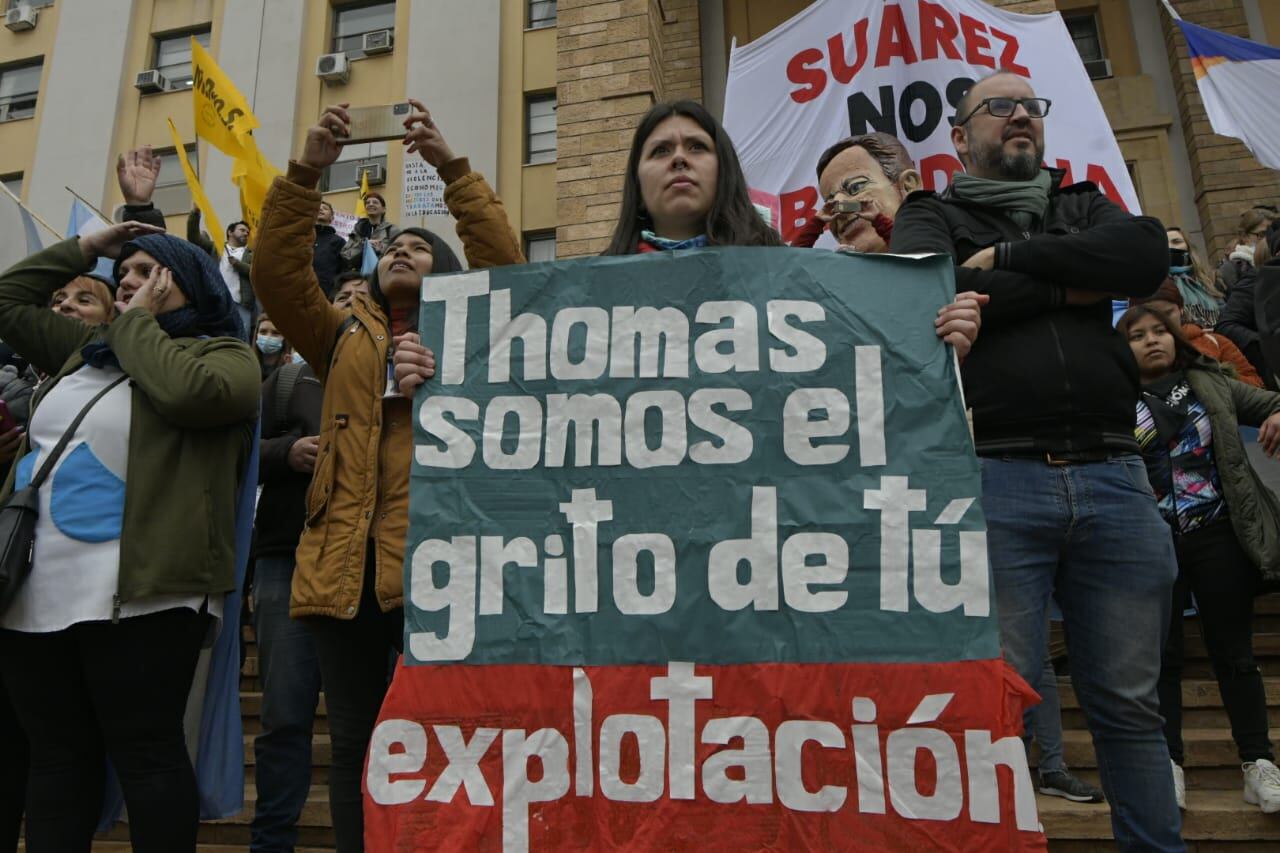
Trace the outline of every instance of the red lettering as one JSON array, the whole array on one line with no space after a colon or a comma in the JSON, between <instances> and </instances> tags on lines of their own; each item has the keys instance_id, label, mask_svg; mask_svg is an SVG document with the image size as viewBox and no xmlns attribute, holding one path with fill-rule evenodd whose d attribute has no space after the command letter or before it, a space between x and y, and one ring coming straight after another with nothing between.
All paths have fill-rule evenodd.
<instances>
[{"instance_id":1,"label":"red lettering","mask_svg":"<svg viewBox=\"0 0 1280 853\"><path fill-rule=\"evenodd\" d=\"M1031 76L1028 68L1018 63L1017 58L1019 43L1016 37L991 27L989 31L995 38L1003 43L1003 48L999 62L1000 68L1028 78Z\"/></svg>"},{"instance_id":2,"label":"red lettering","mask_svg":"<svg viewBox=\"0 0 1280 853\"><path fill-rule=\"evenodd\" d=\"M837 34L828 39L828 54L832 76L841 84L848 84L865 63L867 56L867 37L869 21L865 18L858 21L853 28L855 53L855 60L852 66L848 65L846 50L842 34Z\"/></svg>"},{"instance_id":3,"label":"red lettering","mask_svg":"<svg viewBox=\"0 0 1280 853\"><path fill-rule=\"evenodd\" d=\"M963 164L955 157L949 154L941 153L923 158L920 162L919 167L924 188L931 191L938 191L948 185L953 175L957 172L963 171Z\"/></svg>"},{"instance_id":4,"label":"red lettering","mask_svg":"<svg viewBox=\"0 0 1280 853\"><path fill-rule=\"evenodd\" d=\"M926 61L939 58L939 48L949 59L960 60L961 56L954 42L959 34L958 25L945 9L926 0L921 0L919 8L920 24L921 58Z\"/></svg>"},{"instance_id":5,"label":"red lettering","mask_svg":"<svg viewBox=\"0 0 1280 853\"><path fill-rule=\"evenodd\" d=\"M981 52L990 47L990 42L984 34L986 29L983 23L969 16L960 14L960 22L966 49L966 61L973 65L978 65L995 69L994 58Z\"/></svg>"},{"instance_id":6,"label":"red lettering","mask_svg":"<svg viewBox=\"0 0 1280 853\"><path fill-rule=\"evenodd\" d=\"M886 67L894 57L900 58L907 64L917 63L918 59L908 31L907 26L901 7L897 5L886 5L884 9L879 38L875 67Z\"/></svg>"},{"instance_id":7,"label":"red lettering","mask_svg":"<svg viewBox=\"0 0 1280 853\"><path fill-rule=\"evenodd\" d=\"M1106 169L1098 164L1089 164L1087 168L1086 179L1094 184L1112 201L1128 212L1128 208Z\"/></svg>"},{"instance_id":8,"label":"red lettering","mask_svg":"<svg viewBox=\"0 0 1280 853\"><path fill-rule=\"evenodd\" d=\"M796 233L805 222L809 212L816 208L819 196L817 190L811 186L806 186L797 190L781 193L779 197L781 210L781 234L784 242L790 243Z\"/></svg>"},{"instance_id":9,"label":"red lettering","mask_svg":"<svg viewBox=\"0 0 1280 853\"><path fill-rule=\"evenodd\" d=\"M827 75L822 68L814 66L822 62L823 54L817 49L811 48L798 52L787 64L787 78L801 87L790 92L790 97L798 103L804 103L815 99L824 91L827 84Z\"/></svg>"}]
</instances>

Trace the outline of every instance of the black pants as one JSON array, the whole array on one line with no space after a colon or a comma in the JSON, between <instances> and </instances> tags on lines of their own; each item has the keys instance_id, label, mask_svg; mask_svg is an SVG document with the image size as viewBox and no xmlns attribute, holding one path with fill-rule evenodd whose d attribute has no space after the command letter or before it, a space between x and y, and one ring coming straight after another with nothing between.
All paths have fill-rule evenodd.
<instances>
[{"instance_id":1,"label":"black pants","mask_svg":"<svg viewBox=\"0 0 1280 853\"><path fill-rule=\"evenodd\" d=\"M403 650L403 609L381 612L374 588L374 565L371 552L367 557L358 612L353 620L320 617L307 620L314 637L326 702L332 749L329 776L330 808L338 853L356 853L363 850L363 819L361 785L365 756L389 681L394 654Z\"/></svg>"},{"instance_id":2,"label":"black pants","mask_svg":"<svg viewBox=\"0 0 1280 853\"><path fill-rule=\"evenodd\" d=\"M81 623L59 632L40 634L0 630L0 674L31 746L26 816L26 845L30 853L88 853L103 805L106 756L117 772L127 808L132 846L139 853L178 853L195 850L198 821L198 794L183 734L183 716L208 617L189 609L173 609L121 621Z\"/></svg>"},{"instance_id":3,"label":"black pants","mask_svg":"<svg viewBox=\"0 0 1280 853\"><path fill-rule=\"evenodd\" d=\"M1258 573L1238 543L1229 520L1224 520L1175 539L1179 571L1173 594L1173 616L1164 652L1158 688L1161 714L1165 719L1165 734L1171 758L1178 764L1183 764L1182 717L1183 618L1188 592L1194 593L1203 639L1217 680L1241 760L1272 759L1263 681L1252 651L1253 600L1258 588Z\"/></svg>"},{"instance_id":4,"label":"black pants","mask_svg":"<svg viewBox=\"0 0 1280 853\"><path fill-rule=\"evenodd\" d=\"M26 737L11 706L2 680L0 680L0 853L16 852L25 802L29 755L29 749Z\"/></svg>"}]
</instances>

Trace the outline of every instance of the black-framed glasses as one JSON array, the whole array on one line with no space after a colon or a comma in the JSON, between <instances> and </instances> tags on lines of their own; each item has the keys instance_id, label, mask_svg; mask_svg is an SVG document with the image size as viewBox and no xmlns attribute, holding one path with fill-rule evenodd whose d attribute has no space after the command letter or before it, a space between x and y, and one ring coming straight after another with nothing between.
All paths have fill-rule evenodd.
<instances>
[{"instance_id":1,"label":"black-framed glasses","mask_svg":"<svg viewBox=\"0 0 1280 853\"><path fill-rule=\"evenodd\" d=\"M1048 113L1052 103L1050 99L1037 97L1031 98L992 97L981 100L962 120L957 121L955 125L962 125L971 120L976 113L985 107L992 116L999 118L1011 117L1021 104L1031 118L1044 118Z\"/></svg>"}]
</instances>

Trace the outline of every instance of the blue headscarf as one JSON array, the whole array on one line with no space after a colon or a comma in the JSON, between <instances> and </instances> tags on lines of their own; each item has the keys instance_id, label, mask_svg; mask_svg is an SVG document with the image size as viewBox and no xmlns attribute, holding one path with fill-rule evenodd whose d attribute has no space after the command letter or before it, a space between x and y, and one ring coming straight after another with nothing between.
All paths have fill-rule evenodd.
<instances>
[{"instance_id":1,"label":"blue headscarf","mask_svg":"<svg viewBox=\"0 0 1280 853\"><path fill-rule=\"evenodd\" d=\"M215 262L208 254L190 242L165 234L149 234L125 243L112 271L117 282L121 279L121 264L136 251L144 251L172 272L174 280L188 300L187 306L157 316L157 322L171 337L226 336L244 340L246 336L235 304Z\"/></svg>"}]
</instances>

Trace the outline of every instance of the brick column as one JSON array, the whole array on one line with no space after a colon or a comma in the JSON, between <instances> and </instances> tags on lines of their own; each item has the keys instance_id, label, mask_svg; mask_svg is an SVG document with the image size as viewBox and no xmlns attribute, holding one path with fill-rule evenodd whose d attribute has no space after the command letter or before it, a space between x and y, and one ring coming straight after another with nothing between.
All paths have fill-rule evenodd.
<instances>
[{"instance_id":1,"label":"brick column","mask_svg":"<svg viewBox=\"0 0 1280 853\"><path fill-rule=\"evenodd\" d=\"M641 117L655 101L687 98L701 100L702 88L697 0L560 0L557 13L557 256L561 258L597 254L605 248L616 221L631 133Z\"/></svg>"},{"instance_id":2,"label":"brick column","mask_svg":"<svg viewBox=\"0 0 1280 853\"><path fill-rule=\"evenodd\" d=\"M1234 234L1240 212L1254 202L1275 203L1280 197L1280 172L1263 167L1240 141L1213 133L1188 58L1188 49L1180 31L1168 15L1161 12L1162 25L1195 188L1195 198L1212 264L1216 265L1234 243ZM1175 0L1174 5L1186 21L1248 39L1249 30L1240 0ZM1272 110L1266 93L1258 92L1257 109Z\"/></svg>"}]
</instances>

